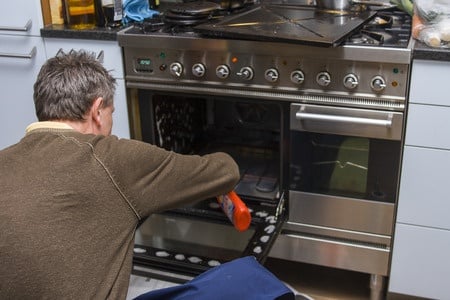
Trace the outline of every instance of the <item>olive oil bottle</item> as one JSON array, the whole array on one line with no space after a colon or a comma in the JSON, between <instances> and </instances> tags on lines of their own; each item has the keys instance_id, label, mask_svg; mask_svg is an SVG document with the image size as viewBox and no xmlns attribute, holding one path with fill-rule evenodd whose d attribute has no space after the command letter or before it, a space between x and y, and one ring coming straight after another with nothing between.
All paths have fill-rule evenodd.
<instances>
[{"instance_id":1,"label":"olive oil bottle","mask_svg":"<svg viewBox=\"0 0 450 300\"><path fill-rule=\"evenodd\" d=\"M65 0L66 15L67 21L68 26L73 29L90 29L96 27L96 16L95 5L94 0Z\"/></svg>"}]
</instances>

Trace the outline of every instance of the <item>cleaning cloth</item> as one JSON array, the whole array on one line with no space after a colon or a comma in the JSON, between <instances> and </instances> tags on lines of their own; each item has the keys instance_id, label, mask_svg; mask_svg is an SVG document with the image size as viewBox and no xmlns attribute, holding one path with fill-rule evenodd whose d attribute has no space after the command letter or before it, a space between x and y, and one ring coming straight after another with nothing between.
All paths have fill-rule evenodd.
<instances>
[{"instance_id":1,"label":"cleaning cloth","mask_svg":"<svg viewBox=\"0 0 450 300\"><path fill-rule=\"evenodd\" d=\"M162 299L179 300L234 300L238 299L253 300L294 300L295 296L291 289L290 289L263 266L257 262L253 256L242 257L213 268L201 274L187 283L180 285L148 292L137 297L135 300L158 300Z\"/></svg>"},{"instance_id":2,"label":"cleaning cloth","mask_svg":"<svg viewBox=\"0 0 450 300\"><path fill-rule=\"evenodd\" d=\"M125 0L123 3L123 10L124 14L123 21L126 24L132 22L141 22L146 19L152 18L154 16L159 14L159 12L155 10L150 9L148 0Z\"/></svg>"}]
</instances>

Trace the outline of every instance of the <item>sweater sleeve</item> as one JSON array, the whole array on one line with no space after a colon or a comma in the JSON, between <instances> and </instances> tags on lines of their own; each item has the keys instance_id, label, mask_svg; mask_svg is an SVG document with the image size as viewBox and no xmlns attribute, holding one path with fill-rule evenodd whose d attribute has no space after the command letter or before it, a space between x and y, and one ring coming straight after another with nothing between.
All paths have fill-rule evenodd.
<instances>
[{"instance_id":1,"label":"sweater sleeve","mask_svg":"<svg viewBox=\"0 0 450 300\"><path fill-rule=\"evenodd\" d=\"M106 138L100 152L105 165L108 170L113 181L125 199L142 218L154 213L186 205L212 197L229 192L234 188L239 179L239 170L237 164L228 154L220 152L202 156L196 155L184 155L162 149L153 145L133 140L118 140L114 138Z\"/></svg>"}]
</instances>

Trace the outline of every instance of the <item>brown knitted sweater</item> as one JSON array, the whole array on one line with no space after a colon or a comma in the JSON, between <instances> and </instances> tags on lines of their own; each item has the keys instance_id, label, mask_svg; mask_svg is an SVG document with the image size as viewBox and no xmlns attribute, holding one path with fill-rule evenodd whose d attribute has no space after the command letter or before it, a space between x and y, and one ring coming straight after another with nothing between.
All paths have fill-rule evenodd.
<instances>
[{"instance_id":1,"label":"brown knitted sweater","mask_svg":"<svg viewBox=\"0 0 450 300\"><path fill-rule=\"evenodd\" d=\"M200 156L179 155L139 141L84 134L45 122L45 126L29 131L19 143L0 151L1 192L0 197L0 299L125 299L131 270L132 256L135 229L138 221L152 213L176 207L228 192L234 187L239 178L238 167L231 157L223 153Z\"/></svg>"}]
</instances>

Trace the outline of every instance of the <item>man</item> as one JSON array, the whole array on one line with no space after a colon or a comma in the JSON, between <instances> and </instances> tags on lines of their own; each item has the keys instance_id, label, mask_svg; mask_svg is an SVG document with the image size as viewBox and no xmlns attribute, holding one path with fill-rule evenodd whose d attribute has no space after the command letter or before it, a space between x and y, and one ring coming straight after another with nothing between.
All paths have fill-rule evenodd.
<instances>
[{"instance_id":1,"label":"man","mask_svg":"<svg viewBox=\"0 0 450 300\"><path fill-rule=\"evenodd\" d=\"M151 214L226 193L233 189L239 178L238 167L231 157L224 153L218 153L202 156L180 155L143 142L121 139L111 135L115 80L93 56L82 51L62 54L48 60L43 66L34 85L34 101L39 122L31 124L26 130L24 138L14 145L0 151L1 192L0 199L0 299L125 299L131 270L134 236L137 224Z\"/></svg>"}]
</instances>

